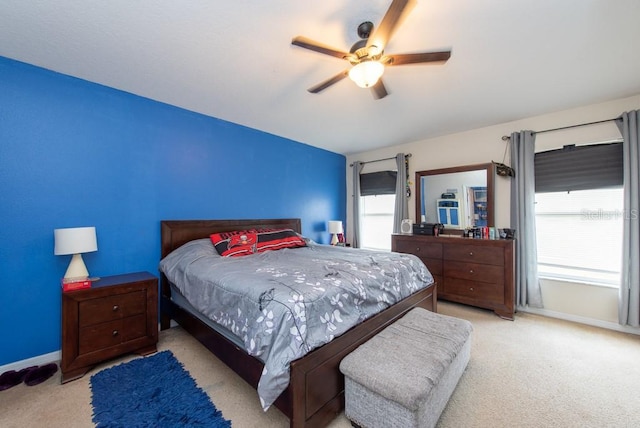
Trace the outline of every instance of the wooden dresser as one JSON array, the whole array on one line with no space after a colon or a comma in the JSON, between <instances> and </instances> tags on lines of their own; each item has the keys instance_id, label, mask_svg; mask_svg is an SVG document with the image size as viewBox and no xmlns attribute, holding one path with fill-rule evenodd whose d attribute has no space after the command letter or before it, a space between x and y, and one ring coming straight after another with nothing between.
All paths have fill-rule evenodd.
<instances>
[{"instance_id":1,"label":"wooden dresser","mask_svg":"<svg viewBox=\"0 0 640 428\"><path fill-rule=\"evenodd\" d=\"M515 309L515 240L493 240L443 236L439 237L420 235L407 235L393 234L392 239L392 251L413 254L419 257L429 269L437 283L439 299L458 302L492 310L499 316L513 321Z\"/></svg>"}]
</instances>

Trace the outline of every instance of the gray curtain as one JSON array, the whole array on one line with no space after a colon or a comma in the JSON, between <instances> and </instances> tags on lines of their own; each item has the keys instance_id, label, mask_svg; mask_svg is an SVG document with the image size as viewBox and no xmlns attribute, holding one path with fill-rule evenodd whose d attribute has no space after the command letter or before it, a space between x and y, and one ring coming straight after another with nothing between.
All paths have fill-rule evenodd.
<instances>
[{"instance_id":1,"label":"gray curtain","mask_svg":"<svg viewBox=\"0 0 640 428\"><path fill-rule=\"evenodd\" d=\"M355 161L353 164L352 174L353 186L353 217L352 240L351 244L353 248L360 248L359 240L360 230L360 174L364 166L364 163L360 161Z\"/></svg>"},{"instance_id":2,"label":"gray curtain","mask_svg":"<svg viewBox=\"0 0 640 428\"><path fill-rule=\"evenodd\" d=\"M535 137L532 131L513 132L510 137L511 153L511 165L515 170L515 175L511 183L511 228L516 229L516 305L522 307L530 306L539 308L543 307L537 269L537 255L535 221L535 178L534 169L535 147Z\"/></svg>"},{"instance_id":3,"label":"gray curtain","mask_svg":"<svg viewBox=\"0 0 640 428\"><path fill-rule=\"evenodd\" d=\"M619 324L640 327L640 228L639 223L640 204L639 200L640 192L640 144L639 140L640 128L640 110L622 113L620 120L616 122L623 136L624 213L623 220L623 253L621 281L619 292Z\"/></svg>"},{"instance_id":4,"label":"gray curtain","mask_svg":"<svg viewBox=\"0 0 640 428\"><path fill-rule=\"evenodd\" d=\"M399 153L396 155L397 173L395 197L394 219L393 228L393 233L401 233L401 224L403 219L408 219L408 211L407 182L407 171L405 153Z\"/></svg>"}]
</instances>

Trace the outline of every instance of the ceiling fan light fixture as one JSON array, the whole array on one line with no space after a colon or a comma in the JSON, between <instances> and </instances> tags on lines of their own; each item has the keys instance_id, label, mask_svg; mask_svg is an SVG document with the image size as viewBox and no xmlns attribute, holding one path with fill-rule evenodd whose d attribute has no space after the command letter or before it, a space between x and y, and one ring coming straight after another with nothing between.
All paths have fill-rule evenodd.
<instances>
[{"instance_id":1,"label":"ceiling fan light fixture","mask_svg":"<svg viewBox=\"0 0 640 428\"><path fill-rule=\"evenodd\" d=\"M351 68L348 74L351 80L355 82L360 88L370 88L376 84L384 72L384 65L377 61L370 60L366 61L362 61Z\"/></svg>"},{"instance_id":2,"label":"ceiling fan light fixture","mask_svg":"<svg viewBox=\"0 0 640 428\"><path fill-rule=\"evenodd\" d=\"M370 57L374 57L378 56L382 54L382 49L380 49L377 45L373 44L369 46L368 50L368 54Z\"/></svg>"}]
</instances>

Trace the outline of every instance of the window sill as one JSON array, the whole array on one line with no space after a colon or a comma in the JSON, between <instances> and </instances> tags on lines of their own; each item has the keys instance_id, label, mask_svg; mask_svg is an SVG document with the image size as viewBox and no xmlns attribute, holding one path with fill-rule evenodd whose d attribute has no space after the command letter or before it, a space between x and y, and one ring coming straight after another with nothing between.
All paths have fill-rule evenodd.
<instances>
[{"instance_id":1,"label":"window sill","mask_svg":"<svg viewBox=\"0 0 640 428\"><path fill-rule=\"evenodd\" d=\"M552 275L539 273L538 275L539 279L561 282L577 284L585 285L590 286L607 288L620 289L619 284L600 282L591 281L583 279L575 278L570 278L554 276Z\"/></svg>"}]
</instances>

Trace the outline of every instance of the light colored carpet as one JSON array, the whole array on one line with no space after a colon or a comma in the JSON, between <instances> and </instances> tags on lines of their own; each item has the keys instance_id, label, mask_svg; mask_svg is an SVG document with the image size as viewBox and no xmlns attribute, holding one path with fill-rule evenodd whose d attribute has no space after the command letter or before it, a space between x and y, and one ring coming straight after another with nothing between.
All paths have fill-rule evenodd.
<instances>
[{"instance_id":1,"label":"light colored carpet","mask_svg":"<svg viewBox=\"0 0 640 428\"><path fill-rule=\"evenodd\" d=\"M502 320L488 311L440 301L439 312L471 321L474 327L471 360L438 424L438 428L507 427L613 427L620 428L640 426L640 405L638 399L640 388L640 337L528 314L518 313L514 322ZM178 327L160 333L159 350L170 349L236 428L288 427L288 420L276 408L262 413L255 391L214 357L194 339ZM91 427L91 395L89 385L90 376L101 369L136 357L128 356L97 367L78 380L60 386L60 373L42 384L31 387L22 384L0 393L0 427L39 427L56 428ZM346 428L351 426L342 414L330 424L330 428Z\"/></svg>"}]
</instances>

